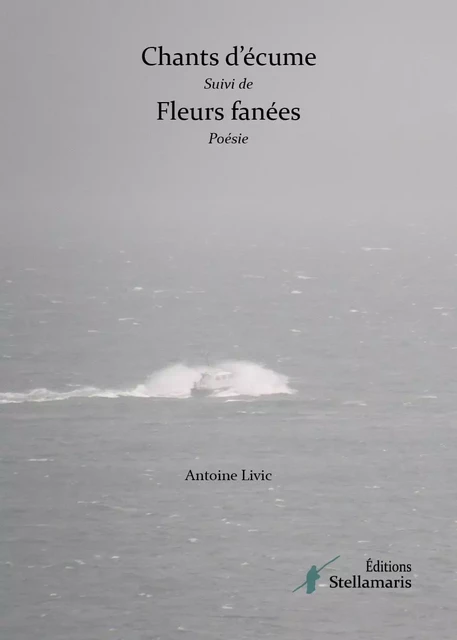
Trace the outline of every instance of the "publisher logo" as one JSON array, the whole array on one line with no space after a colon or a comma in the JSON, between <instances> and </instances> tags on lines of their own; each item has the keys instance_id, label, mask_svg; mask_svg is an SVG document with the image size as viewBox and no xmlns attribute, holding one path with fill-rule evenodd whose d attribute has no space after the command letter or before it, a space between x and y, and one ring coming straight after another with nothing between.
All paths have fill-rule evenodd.
<instances>
[{"instance_id":1,"label":"publisher logo","mask_svg":"<svg viewBox=\"0 0 457 640\"><path fill-rule=\"evenodd\" d=\"M306 579L304 583L303 583L294 590L294 592L306 586L306 593L310 594L314 592L316 588L315 586L318 579L321 577L319 572L321 571L330 564L336 561L340 556L337 556L322 566L318 570L314 564L307 573Z\"/></svg>"},{"instance_id":2,"label":"publisher logo","mask_svg":"<svg viewBox=\"0 0 457 640\"><path fill-rule=\"evenodd\" d=\"M412 572L412 567L410 563L395 562L390 560L386 561L379 559L368 558L365 562L365 576L359 573L355 573L349 576L330 575L329 584L330 589L410 589L412 586L412 580L404 575ZM314 565L308 570L305 581L293 590L294 592L306 586L306 593L311 594L315 592L317 582L321 577L320 573L323 569L337 560L341 556L337 556L318 568Z\"/></svg>"}]
</instances>

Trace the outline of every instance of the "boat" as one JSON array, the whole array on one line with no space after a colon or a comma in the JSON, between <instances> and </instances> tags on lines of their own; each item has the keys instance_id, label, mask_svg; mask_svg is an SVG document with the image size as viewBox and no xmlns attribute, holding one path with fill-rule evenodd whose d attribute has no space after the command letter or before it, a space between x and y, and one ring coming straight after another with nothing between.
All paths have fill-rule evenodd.
<instances>
[{"instance_id":1,"label":"boat","mask_svg":"<svg viewBox=\"0 0 457 640\"><path fill-rule=\"evenodd\" d=\"M208 391L220 389L228 387L233 377L233 373L231 372L220 370L216 370L212 371L206 371L202 373L199 380L194 384L193 391Z\"/></svg>"}]
</instances>

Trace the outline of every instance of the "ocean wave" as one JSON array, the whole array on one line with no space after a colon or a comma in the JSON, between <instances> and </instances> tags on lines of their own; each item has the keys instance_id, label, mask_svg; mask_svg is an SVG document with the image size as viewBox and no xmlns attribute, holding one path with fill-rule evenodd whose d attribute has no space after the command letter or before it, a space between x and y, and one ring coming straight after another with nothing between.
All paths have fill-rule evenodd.
<instances>
[{"instance_id":1,"label":"ocean wave","mask_svg":"<svg viewBox=\"0 0 457 640\"><path fill-rule=\"evenodd\" d=\"M61 401L79 398L101 398L112 399L124 397L139 398L167 398L184 399L192 397L196 392L196 386L199 385L198 393L215 398L229 398L241 396L258 397L279 394L292 394L296 391L289 387L287 376L283 375L254 362L229 360L220 362L212 366L192 366L181 363L169 366L153 373L142 383L128 389L108 389L89 386L80 387L65 391L61 391L39 388L24 392L0 392L0 404ZM206 384L200 384L203 375L210 382ZM226 375L220 380L218 374L223 371Z\"/></svg>"}]
</instances>

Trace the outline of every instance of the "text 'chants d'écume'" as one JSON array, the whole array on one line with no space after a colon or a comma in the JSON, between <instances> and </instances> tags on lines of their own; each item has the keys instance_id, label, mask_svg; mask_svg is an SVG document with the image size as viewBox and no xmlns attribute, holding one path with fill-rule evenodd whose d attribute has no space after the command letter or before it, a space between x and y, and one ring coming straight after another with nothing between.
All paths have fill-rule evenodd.
<instances>
[{"instance_id":1,"label":"text 'chants d'\u00e9cume'","mask_svg":"<svg viewBox=\"0 0 457 640\"><path fill-rule=\"evenodd\" d=\"M251 46L236 45L223 57L217 53L204 50L187 52L169 52L161 46L148 46L142 52L142 62L149 67L217 66L223 60L228 67L243 65L249 67L314 67L317 63L317 55L311 52L305 54L300 52L272 52L258 51ZM161 100L157 101L157 121L222 121L227 119L238 122L259 121L297 121L301 119L300 107L284 105L270 98L266 104L255 106L239 99L232 102L231 106L203 106L179 102L175 99ZM247 78L219 78L207 77L203 84L203 90L248 90L250 94L255 81ZM212 131L209 136L208 144L246 144L249 139L245 134L226 132L222 133Z\"/></svg>"},{"instance_id":2,"label":"text 'chants d'\u00e9cume'","mask_svg":"<svg viewBox=\"0 0 457 640\"><path fill-rule=\"evenodd\" d=\"M255 66L302 66L306 65L311 67L316 65L316 55L311 52L304 54L299 52L290 53L255 52L254 47L234 46L230 52L225 56L225 63L229 66L237 66L243 64L250 67ZM172 53L165 51L162 46L147 46L142 53L142 59L145 65L150 66L217 66L220 61L218 52L210 53L203 49L199 52L176 52Z\"/></svg>"}]
</instances>

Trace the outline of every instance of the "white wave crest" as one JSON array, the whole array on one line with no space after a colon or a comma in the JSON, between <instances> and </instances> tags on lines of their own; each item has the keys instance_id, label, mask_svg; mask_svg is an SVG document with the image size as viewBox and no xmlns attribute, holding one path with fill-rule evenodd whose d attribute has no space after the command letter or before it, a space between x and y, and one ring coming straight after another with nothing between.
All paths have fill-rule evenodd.
<instances>
[{"instance_id":1,"label":"white wave crest","mask_svg":"<svg viewBox=\"0 0 457 640\"><path fill-rule=\"evenodd\" d=\"M204 374L210 378L210 383L200 387L199 392L216 398L224 398L240 396L258 397L276 394L292 394L296 391L288 386L288 377L263 366L249 361L223 361L211 367L199 366L195 367L182 364L173 365L155 372L142 383L130 389L106 389L89 386L76 388L69 391L58 391L40 388L25 392L0 392L0 404L59 401L77 398L117 398L124 397L147 398L189 398L195 393L195 389ZM219 381L217 374L221 371L230 374Z\"/></svg>"},{"instance_id":2,"label":"white wave crest","mask_svg":"<svg viewBox=\"0 0 457 640\"><path fill-rule=\"evenodd\" d=\"M161 398L186 398L190 397L192 389L201 377L201 370L182 364L178 364L163 369L152 374L144 383L140 384L130 391L129 395L136 397L142 397L147 398L152 397Z\"/></svg>"},{"instance_id":3,"label":"white wave crest","mask_svg":"<svg viewBox=\"0 0 457 640\"><path fill-rule=\"evenodd\" d=\"M288 386L288 377L256 363L245 361L224 361L219 366L224 370L230 372L232 376L228 383L225 383L221 389L215 391L212 395L216 397L247 396L260 397L258 396L281 394L291 394L296 392Z\"/></svg>"},{"instance_id":4,"label":"white wave crest","mask_svg":"<svg viewBox=\"0 0 457 640\"><path fill-rule=\"evenodd\" d=\"M55 391L44 388L37 388L25 393L17 392L8 392L0 393L0 404L18 403L27 402L44 402L64 400L75 398L87 398L96 397L113 398L128 394L117 391L86 386L75 389L71 391Z\"/></svg>"}]
</instances>

